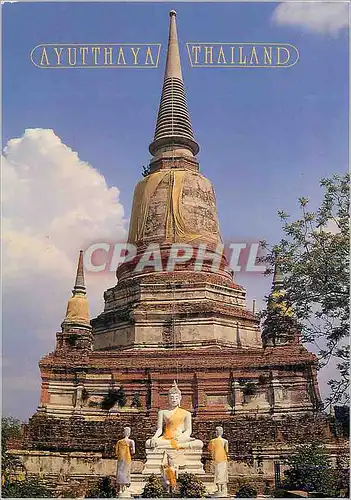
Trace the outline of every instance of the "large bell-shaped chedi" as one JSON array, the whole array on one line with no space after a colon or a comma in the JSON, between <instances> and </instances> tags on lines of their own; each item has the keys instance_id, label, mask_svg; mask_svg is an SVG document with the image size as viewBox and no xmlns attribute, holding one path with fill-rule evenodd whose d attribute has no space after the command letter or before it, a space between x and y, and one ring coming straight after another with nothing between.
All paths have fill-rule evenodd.
<instances>
[{"instance_id":1,"label":"large bell-shaped chedi","mask_svg":"<svg viewBox=\"0 0 351 500\"><path fill-rule=\"evenodd\" d=\"M199 173L199 165L195 156L199 151L199 147L194 137L186 100L181 68L176 26L176 12L170 11L170 28L167 58L163 88L154 137L149 149L153 157L150 163L148 175L138 183L135 190L128 242L140 245L156 242L161 243L211 243L217 244L221 242L214 192L211 183Z\"/></svg>"},{"instance_id":2,"label":"large bell-shaped chedi","mask_svg":"<svg viewBox=\"0 0 351 500\"><path fill-rule=\"evenodd\" d=\"M200 174L198 162L195 155L199 152L199 146L195 140L187 105L181 69L176 26L176 12L171 10L167 57L163 87L153 142L149 145L149 150L152 155L147 175L137 184L134 194L128 241L138 247L138 254L134 260L118 268L118 276L120 280L145 271L152 272L159 269L144 266L142 270L136 265L148 247L154 244L160 245L163 270L167 265L168 259L172 244L186 244L191 245L194 257L173 266L178 270L193 269L199 246L206 249L208 254L219 258L222 251L214 190L210 181ZM215 273L220 273L231 280L224 256L220 261L219 269L215 269ZM210 259L203 264L201 269L212 272Z\"/></svg>"},{"instance_id":3,"label":"large bell-shaped chedi","mask_svg":"<svg viewBox=\"0 0 351 500\"><path fill-rule=\"evenodd\" d=\"M199 172L199 165L196 155L199 151L199 146L195 140L187 105L182 75L176 25L176 12L171 10L166 66L162 92L153 141L149 147L152 158L143 179L138 182L135 189L129 230L128 243L135 245L137 249L135 257L119 266L117 270L118 284L105 292L105 308L103 313L92 322L95 336L94 350L123 347L198 346L221 344L236 347L261 346L261 342L257 319L245 308L245 290L234 282L223 253L214 190L210 181ZM190 252L184 259L176 259L183 254L185 244L185 253ZM181 246L179 253L175 245ZM153 258L146 262L151 253Z\"/></svg>"}]
</instances>

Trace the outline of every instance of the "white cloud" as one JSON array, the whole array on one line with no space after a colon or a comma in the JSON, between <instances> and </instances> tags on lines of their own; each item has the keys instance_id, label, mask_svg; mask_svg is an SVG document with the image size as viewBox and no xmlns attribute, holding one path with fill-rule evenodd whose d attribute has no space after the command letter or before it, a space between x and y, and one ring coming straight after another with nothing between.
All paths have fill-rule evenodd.
<instances>
[{"instance_id":1,"label":"white cloud","mask_svg":"<svg viewBox=\"0 0 351 500\"><path fill-rule=\"evenodd\" d=\"M2 163L3 194L2 199L3 226L2 230L3 252L3 302L4 310L3 343L4 354L8 361L3 368L8 381L22 381L36 373L38 384L37 397L27 412L32 412L36 405L40 390L40 382L36 365L40 358L54 347L55 332L60 330L60 324L64 317L66 306L74 281L78 251L96 241L118 241L125 237L124 211L119 199L119 190L115 187L108 187L103 176L89 164L79 159L78 154L62 143L53 130L37 129L27 129L22 137L10 140L5 147ZM115 283L114 272L103 275L87 276L88 294L92 317L102 310L104 290ZM25 385L17 382L4 387L4 400L9 412L18 407L11 399L13 391L25 391Z\"/></svg>"},{"instance_id":2,"label":"white cloud","mask_svg":"<svg viewBox=\"0 0 351 500\"><path fill-rule=\"evenodd\" d=\"M335 1L305 2L281 2L275 9L272 18L275 23L283 25L297 26L313 32L335 35L341 30L349 26L349 6L347 2L341 2L334 0Z\"/></svg>"}]
</instances>

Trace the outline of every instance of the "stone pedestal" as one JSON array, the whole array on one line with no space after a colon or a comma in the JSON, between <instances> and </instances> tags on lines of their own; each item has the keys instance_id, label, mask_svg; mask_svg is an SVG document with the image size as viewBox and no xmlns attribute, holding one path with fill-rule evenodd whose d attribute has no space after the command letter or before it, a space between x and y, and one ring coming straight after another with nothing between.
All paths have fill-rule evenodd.
<instances>
[{"instance_id":1,"label":"stone pedestal","mask_svg":"<svg viewBox=\"0 0 351 500\"><path fill-rule=\"evenodd\" d=\"M222 492L216 491L212 494L212 497L219 498L227 498L228 496L228 494L227 489L223 490ZM208 491L208 488L207 489Z\"/></svg>"},{"instance_id":2,"label":"stone pedestal","mask_svg":"<svg viewBox=\"0 0 351 500\"><path fill-rule=\"evenodd\" d=\"M202 449L187 449L183 450L161 449L146 449L147 460L142 473L143 475L160 474L161 472L161 466L165 451L170 455L179 468L179 473L186 472L201 475L205 474L202 462L201 463Z\"/></svg>"},{"instance_id":3,"label":"stone pedestal","mask_svg":"<svg viewBox=\"0 0 351 500\"><path fill-rule=\"evenodd\" d=\"M117 498L131 498L131 491L130 493L129 489L126 489L126 490L122 492L122 491L119 493Z\"/></svg>"}]
</instances>

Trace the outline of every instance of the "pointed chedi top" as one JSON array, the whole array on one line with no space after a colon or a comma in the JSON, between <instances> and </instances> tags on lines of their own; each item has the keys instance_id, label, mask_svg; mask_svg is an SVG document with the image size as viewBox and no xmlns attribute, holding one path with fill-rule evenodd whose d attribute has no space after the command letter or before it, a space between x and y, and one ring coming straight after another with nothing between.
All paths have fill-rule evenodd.
<instances>
[{"instance_id":1,"label":"pointed chedi top","mask_svg":"<svg viewBox=\"0 0 351 500\"><path fill-rule=\"evenodd\" d=\"M63 329L65 326L90 328L90 322L89 305L86 296L86 290L84 277L83 256L83 251L81 250L79 254L76 277L71 299L69 299L65 318L62 324Z\"/></svg>"},{"instance_id":2,"label":"pointed chedi top","mask_svg":"<svg viewBox=\"0 0 351 500\"><path fill-rule=\"evenodd\" d=\"M184 153L194 155L198 153L199 147L194 137L187 105L181 69L180 57L176 24L176 12L172 9L169 14L170 18L169 36L166 65L162 92L155 132L154 139L149 148L150 153L154 156L166 151L179 150L184 150Z\"/></svg>"},{"instance_id":3,"label":"pointed chedi top","mask_svg":"<svg viewBox=\"0 0 351 500\"><path fill-rule=\"evenodd\" d=\"M178 41L176 23L176 11L172 10L169 12L170 17L169 38L166 64L164 80L165 79L173 77L178 78L182 81L182 76L180 59L180 55Z\"/></svg>"},{"instance_id":4,"label":"pointed chedi top","mask_svg":"<svg viewBox=\"0 0 351 500\"><path fill-rule=\"evenodd\" d=\"M77 268L76 278L74 288L72 292L74 296L75 295L79 293L85 295L86 293L85 281L84 277L83 256L83 250L80 250Z\"/></svg>"}]
</instances>

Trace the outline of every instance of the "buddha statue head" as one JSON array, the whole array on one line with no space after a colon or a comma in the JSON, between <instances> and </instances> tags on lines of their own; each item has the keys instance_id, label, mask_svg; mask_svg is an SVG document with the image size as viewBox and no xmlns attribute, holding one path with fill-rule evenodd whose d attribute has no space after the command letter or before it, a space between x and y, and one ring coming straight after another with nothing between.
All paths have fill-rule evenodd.
<instances>
[{"instance_id":1,"label":"buddha statue head","mask_svg":"<svg viewBox=\"0 0 351 500\"><path fill-rule=\"evenodd\" d=\"M124 433L124 437L129 438L129 437L131 433L131 428L128 426L127 426L123 428Z\"/></svg>"},{"instance_id":2,"label":"buddha statue head","mask_svg":"<svg viewBox=\"0 0 351 500\"><path fill-rule=\"evenodd\" d=\"M168 393L168 397L169 403L172 408L174 408L180 405L181 399L181 392L177 385L176 381L174 381Z\"/></svg>"},{"instance_id":3,"label":"buddha statue head","mask_svg":"<svg viewBox=\"0 0 351 500\"><path fill-rule=\"evenodd\" d=\"M218 437L222 437L223 435L223 427L221 426L217 426L216 429L216 436Z\"/></svg>"}]
</instances>

